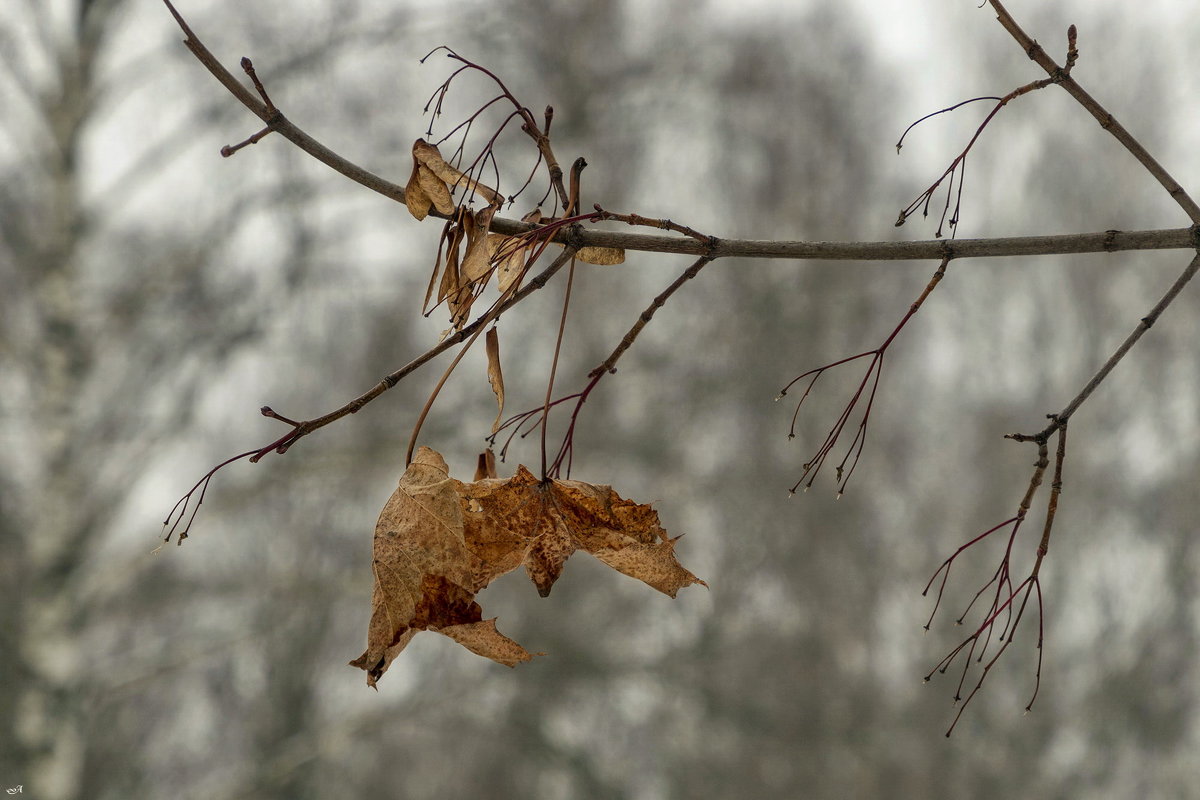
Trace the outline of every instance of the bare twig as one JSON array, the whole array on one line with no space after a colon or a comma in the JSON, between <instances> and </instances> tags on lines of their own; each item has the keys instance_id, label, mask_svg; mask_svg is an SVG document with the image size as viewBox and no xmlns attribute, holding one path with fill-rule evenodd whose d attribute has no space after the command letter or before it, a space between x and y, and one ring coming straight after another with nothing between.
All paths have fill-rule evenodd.
<instances>
[{"instance_id":1,"label":"bare twig","mask_svg":"<svg viewBox=\"0 0 1200 800\"><path fill-rule=\"evenodd\" d=\"M555 341L555 346L547 383L540 428L541 434L540 445L541 467L541 477L543 481L548 479L547 452L547 433L549 413L552 402L553 388L565 332L573 285L576 265L573 259L569 269L564 295L562 311ZM576 192L572 191L573 200L577 200L578 196ZM578 185L573 183L573 188Z\"/></svg>"},{"instance_id":2,"label":"bare twig","mask_svg":"<svg viewBox=\"0 0 1200 800\"><path fill-rule=\"evenodd\" d=\"M243 459L256 463L269 453L283 454L300 439L329 424L356 412L394 386L403 378L453 346L468 339L490 321L543 287L558 270L572 259L576 251L575 247L567 247L550 265L516 292L471 323L454 332L430 349L404 366L385 376L371 389L335 410L314 419L297 422L284 417L268 407L263 407L260 412L265 416L283 421L293 427L288 433L263 446L232 457L214 467L177 502L164 522L165 542L178 530L181 539L185 538L212 477L223 467ZM189 515L189 506L194 498L196 502Z\"/></svg>"},{"instance_id":3,"label":"bare twig","mask_svg":"<svg viewBox=\"0 0 1200 800\"><path fill-rule=\"evenodd\" d=\"M575 399L566 433L554 460L545 471L545 477L561 477L564 464L568 475L573 451L573 439L578 417L585 402L604 376L615 372L617 363L655 314L677 290L694 277L709 263L716 259L701 257L676 278L662 293L655 297L607 358L588 373L588 382L583 390L513 416L507 420L488 438L493 444L501 430L509 429L509 435L500 452L503 460L514 437L527 435L532 429L532 425L544 422L544 418L551 408ZM720 240L712 239L714 243Z\"/></svg>"},{"instance_id":4,"label":"bare twig","mask_svg":"<svg viewBox=\"0 0 1200 800\"><path fill-rule=\"evenodd\" d=\"M1200 268L1200 253L1190 262L1151 310L1139 320L1136 326L1117 349L1088 381L1074 398L1059 412L1051 417L1051 422L1045 429L1036 434L1024 436L1014 434L1007 437L1019 440L1028 440L1047 439L1057 430L1063 427L1078 409L1085 402L1145 333L1152 327L1164 311L1175 299Z\"/></svg>"},{"instance_id":5,"label":"bare twig","mask_svg":"<svg viewBox=\"0 0 1200 800\"><path fill-rule=\"evenodd\" d=\"M557 234L555 242L570 241L577 246L613 247L633 251L672 253L696 256L711 253L714 258L854 260L882 261L939 259L948 254L955 258L1023 256L1161 249L1191 249L1197 246L1197 228L1136 231L1113 231L1065 235L956 240L952 243L935 240L900 242L819 242L776 240L751 240L723 238L715 248L693 238L598 231ZM399 203L404 203L404 188L361 167L329 149L287 119L278 109L272 111L217 60L198 38L168 0L163 0L186 36L185 45L228 91L271 129L329 167L365 187ZM508 235L528 233L538 226L496 216L489 230ZM449 217L432 210L431 216Z\"/></svg>"},{"instance_id":6,"label":"bare twig","mask_svg":"<svg viewBox=\"0 0 1200 800\"><path fill-rule=\"evenodd\" d=\"M902 226L910 216L920 210L923 216L928 216L930 203L938 188L947 180L946 199L935 235L941 239L943 225L947 222L946 217L949 212L951 197L955 199L954 211L948 222L952 231L956 231L960 216L966 159L983 132L1002 109L1011 101L1025 94L1043 88L1051 83L1051 79L1041 79L1019 87L1000 98L984 97L965 101L925 116L910 125L901 137L896 146L899 154L905 136L916 125L933 116L950 111L977 100L996 99L996 104L980 124L966 146L935 181L900 212L894 226Z\"/></svg>"},{"instance_id":7,"label":"bare twig","mask_svg":"<svg viewBox=\"0 0 1200 800\"><path fill-rule=\"evenodd\" d=\"M1070 76L1069 72L1078 57L1076 28L1073 24L1068 31L1068 56L1066 65L1060 67L1035 40L1028 36L1012 17L999 0L989 0L998 17L1000 23L1032 60L1045 70L1053 82L1058 84L1083 106L1099 123L1101 127L1112 135L1135 157L1181 207L1193 223L1200 223L1200 207L1170 174L1157 161L1134 136L1127 131L1111 114Z\"/></svg>"},{"instance_id":8,"label":"bare twig","mask_svg":"<svg viewBox=\"0 0 1200 800\"><path fill-rule=\"evenodd\" d=\"M1200 269L1200 254L1195 256L1151 310L1146 314L1107 360L1058 414L1050 414L1048 426L1034 434L1009 434L1005 438L1037 444L1039 456L1030 483L1016 516L969 540L942 563L926 587L926 594L940 573L942 577L930 622L937 612L953 561L963 552L996 531L1011 526L1006 547L998 569L957 619L960 624L975 601L994 584L993 600L980 625L933 669L944 673L957 656L966 652L966 662L954 701L962 700L962 689L972 662L982 663L1000 614L1008 614L998 638L1003 642L982 669L975 684L962 703L946 735L950 735L970 700L977 694L992 667L1008 647L1031 595L1036 593L1039 616L1038 656L1033 693L1025 709L1030 711L1040 689L1044 636L1044 610L1040 570L1048 551L1062 487L1068 421L1163 313ZM1060 84L1154 176L1194 223L1200 222L1200 208L1144 147L1069 75L1079 56L1077 30L1073 24L1067 31L1068 48L1065 65L1060 67L1024 32L998 0L990 0L1002 26L1014 37L1030 58L1046 70L1050 82ZM1049 462L1048 441L1058 435L1054 471L1043 529L1029 576L1014 588L1010 572L1014 541ZM1014 617L1013 606L1018 597L1021 601ZM1192 247L1200 247L1200 241L1193 237Z\"/></svg>"},{"instance_id":9,"label":"bare twig","mask_svg":"<svg viewBox=\"0 0 1200 800\"><path fill-rule=\"evenodd\" d=\"M563 182L563 171L557 160L550 143L549 130L553 115L553 108L547 107L544 117L544 128L539 126L531 110L520 103L498 76L486 68L465 58L449 47L439 46L424 57L422 63L435 52L443 49L450 58L464 65L457 70L435 91L433 100L435 117L439 112L453 79L466 70L478 71L491 79L501 91L501 97L509 101L515 109L514 115L522 121L521 129L535 142L541 160L546 163L552 188L556 192L558 201L566 217L570 214L570 196Z\"/></svg>"},{"instance_id":10,"label":"bare twig","mask_svg":"<svg viewBox=\"0 0 1200 800\"><path fill-rule=\"evenodd\" d=\"M804 372L788 383L774 400L778 401L785 397L792 386L807 377L811 377L795 409L788 438L795 438L795 428L801 407L819 378L828 370L870 356L869 365L860 383L818 450L803 466L801 477L789 490L793 496L802 484L807 492L843 432L869 383L872 387L866 394L867 401L853 440L844 457L836 468L839 498L844 491L856 467L865 444L867 426L882 373L884 358L887 349L945 275L950 259L948 255L942 261L922 292L893 330L876 349L838 360Z\"/></svg>"},{"instance_id":11,"label":"bare twig","mask_svg":"<svg viewBox=\"0 0 1200 800\"><path fill-rule=\"evenodd\" d=\"M569 477L571 460L573 453L573 439L579 414L588 397L604 376L616 372L616 364L656 313L676 291L693 278L706 266L715 259L708 257L701 257L682 273L662 292L654 298L630 329L606 359L588 373L589 381L585 388L579 395L571 416L568 427L559 450L547 474L554 477L561 477L564 461L567 465L567 473Z\"/></svg>"},{"instance_id":12,"label":"bare twig","mask_svg":"<svg viewBox=\"0 0 1200 800\"><path fill-rule=\"evenodd\" d=\"M944 673L956 657L966 649L968 659L955 696L956 702L962 699L961 690L981 635L987 634L976 662L981 662L1000 614L1006 611L1011 615L1012 604L1019 594L1024 594L1016 618L1006 622L1000 637L1004 643L984 667L974 687L957 713L947 735L952 732L967 704L979 690L993 665L1008 646L1031 593L1037 592L1039 620L1043 618L1043 604L1040 569L1048 550L1061 492L1068 421L1158 318L1200 268L1200 255L1197 255L1150 311L1060 413L1049 415L1050 422L1043 430L1032 434L1011 433L1004 437L1020 442L1031 442L1039 447L1039 458L1028 488L1016 516L988 530L959 547L937 570L922 594L927 593L938 576L942 575L934 607L926 627L927 631L940 605L952 564L959 555L996 531L1012 525L1000 565L990 581L980 589L957 621L960 625L976 599L995 583L995 590L991 605L981 625L938 664L933 671ZM1042 534L1030 574L1014 590L1010 574L1011 560L1015 539L1048 464L1047 443L1054 434L1058 436L1054 475ZM1030 710L1040 688L1043 636L1042 622L1039 621L1038 657L1034 692L1025 710Z\"/></svg>"}]
</instances>

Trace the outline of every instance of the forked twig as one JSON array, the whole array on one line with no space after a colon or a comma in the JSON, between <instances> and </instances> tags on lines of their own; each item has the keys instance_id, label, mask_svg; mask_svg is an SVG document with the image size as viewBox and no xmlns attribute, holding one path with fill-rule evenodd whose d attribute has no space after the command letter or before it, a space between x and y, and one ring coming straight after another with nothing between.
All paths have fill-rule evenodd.
<instances>
[{"instance_id":1,"label":"forked twig","mask_svg":"<svg viewBox=\"0 0 1200 800\"><path fill-rule=\"evenodd\" d=\"M927 630L939 607L953 561L963 552L1000 530L1011 526L1003 557L991 579L979 590L957 621L961 623L977 599L994 586L991 602L980 625L926 675L927 682L935 671L943 673L961 653L967 655L954 700L962 702L946 735L950 736L971 699L978 693L992 667L1009 646L1031 595L1036 592L1039 616L1038 655L1034 689L1025 711L1031 710L1040 688L1044 638L1044 609L1040 570L1049 549L1050 539L1058 508L1066 449L1067 422L1157 320L1200 269L1200 255L1196 255L1145 317L1141 318L1135 328L1060 413L1048 415L1051 423L1036 434L1009 434L1005 438L1037 444L1039 454L1030 483L1014 517L978 535L960 547L941 564L925 588L927 594L938 575L942 576L932 614L925 626ZM999 21L1030 57L1047 71L1050 82L1060 84L1158 180L1194 223L1200 221L1200 207L1137 141L1069 75L1078 57L1076 26L1068 28L1068 53L1065 65L1059 67L1034 40L1027 36L998 0L989 0L998 14ZM1048 441L1053 435L1058 437L1054 471L1044 524L1032 567L1027 577L1013 588L1011 562L1016 537L1048 465ZM972 663L982 664L1001 614L1006 617L997 637L1002 643L984 666L964 701L962 690ZM1014 617L1013 604L1019 599L1019 605ZM1194 239L1193 246L1200 248L1200 240Z\"/></svg>"},{"instance_id":2,"label":"forked twig","mask_svg":"<svg viewBox=\"0 0 1200 800\"><path fill-rule=\"evenodd\" d=\"M461 329L450 334L440 342L404 366L385 376L371 389L335 410L314 419L297 422L284 418L268 407L262 409L262 415L283 421L292 426L292 430L269 444L230 458L215 467L178 501L164 522L165 542L178 531L184 539L196 512L194 507L189 515L188 508L194 498L197 506L203 501L204 492L215 473L222 468L237 461L248 458L252 464L271 453L283 454L301 438L331 423L356 412L394 386L406 376L447 350L472 336L492 319L507 310L542 288L559 269L570 261L576 249L568 246L541 272L508 298Z\"/></svg>"},{"instance_id":3,"label":"forked twig","mask_svg":"<svg viewBox=\"0 0 1200 800\"><path fill-rule=\"evenodd\" d=\"M1200 224L1200 207L1181 186L1158 162L1135 137L1131 134L1068 73L1078 57L1076 28L1072 24L1068 30L1068 58L1064 66L1059 66L1034 39L1028 36L1012 17L999 0L988 0L997 14L998 20L1030 58L1047 72L1051 79L1065 90L1099 122L1100 126L1120 142L1163 187L1184 211L1193 223Z\"/></svg>"},{"instance_id":4,"label":"forked twig","mask_svg":"<svg viewBox=\"0 0 1200 800\"><path fill-rule=\"evenodd\" d=\"M857 465L865 444L867 426L882 372L884 357L887 349L943 278L952 257L946 255L922 292L893 330L877 348L832 362L800 374L786 385L775 398L776 402L782 399L795 384L806 378L811 378L795 408L788 436L789 440L796 438L796 426L802 404L809 395L818 379L828 370L864 358L870 358L868 367L861 381L815 454L803 466L803 471L799 479L788 491L793 495L803 484L806 490L811 487L822 466L839 439L859 402L866 396L866 404L854 437L843 459L836 467L839 497L842 495ZM865 392L869 383L871 391Z\"/></svg>"},{"instance_id":5,"label":"forked twig","mask_svg":"<svg viewBox=\"0 0 1200 800\"><path fill-rule=\"evenodd\" d=\"M505 458L510 445L517 436L523 438L534 430L536 425L543 425L550 409L570 401L575 401L563 439L554 459L544 471L544 478L562 478L564 467L569 477L573 453L574 436L579 415L583 406L604 375L616 372L616 364L656 313L677 290L694 277L715 258L701 257L676 278L665 290L655 297L607 358L588 373L588 382L582 390L513 416L504 422L488 439L494 444L501 431L508 430L509 434L500 450L501 459Z\"/></svg>"}]
</instances>

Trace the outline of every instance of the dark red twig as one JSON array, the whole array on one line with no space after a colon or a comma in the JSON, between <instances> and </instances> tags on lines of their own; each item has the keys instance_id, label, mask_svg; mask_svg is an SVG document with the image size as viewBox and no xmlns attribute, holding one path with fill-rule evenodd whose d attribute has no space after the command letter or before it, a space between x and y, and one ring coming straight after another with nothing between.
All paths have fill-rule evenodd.
<instances>
[{"instance_id":1,"label":"dark red twig","mask_svg":"<svg viewBox=\"0 0 1200 800\"><path fill-rule=\"evenodd\" d=\"M1031 595L1036 594L1038 615L1037 662L1034 688L1025 710L1031 710L1040 689L1044 636L1044 603L1039 571L1047 553L1063 482L1063 469L1066 447L1066 421L1052 415L1053 429L1058 438L1053 476L1044 525L1033 565L1025 578L1013 588L1012 563L1015 542L1049 465L1048 436L1013 434L1006 438L1038 444L1038 458L1027 489L1015 516L977 536L958 548L935 572L923 592L925 596L938 576L942 575L933 611L925 626L928 631L939 607L952 564L959 555L996 531L1011 526L1000 562L992 577L976 594L955 623L961 625L976 601L993 587L990 604L972 633L941 660L924 678L927 683L935 673L944 674L958 657L966 654L954 697L958 709L946 735L950 736L968 705L982 687L990 671L1012 642ZM963 691L973 665L983 665L974 684L964 698ZM1000 644L989 659L984 663L994 634ZM997 624L1003 617L1003 623L997 630Z\"/></svg>"},{"instance_id":2,"label":"dark red twig","mask_svg":"<svg viewBox=\"0 0 1200 800\"><path fill-rule=\"evenodd\" d=\"M844 431L860 401L867 399L853 439L842 460L835 468L839 498L844 491L857 465L865 444L867 427L882 372L884 357L887 349L945 275L951 257L946 255L921 294L910 306L907 312L878 348L844 358L801 373L784 387L775 399L781 400L796 383L809 378L808 384L796 405L788 435L789 440L796 437L796 426L802 404L809 395L818 379L828 370L864 358L870 358L868 366L859 384L817 451L804 465L800 478L789 490L793 495L802 485L808 490Z\"/></svg>"},{"instance_id":3,"label":"dark red twig","mask_svg":"<svg viewBox=\"0 0 1200 800\"><path fill-rule=\"evenodd\" d=\"M564 473L569 476L573 457L574 437L580 412L592 392L604 376L616 372L616 364L656 313L678 289L694 277L713 259L706 256L697 260L675 279L665 290L655 297L608 357L588 373L588 382L584 389L509 418L488 439L494 444L499 433L508 429L509 434L500 450L502 460L506 457L509 446L516 437L524 438L540 424L544 425L550 409L571 400L575 401L563 439L554 459L544 471L544 477L555 478L562 477ZM709 236L709 240L714 246L719 240Z\"/></svg>"},{"instance_id":4,"label":"dark red twig","mask_svg":"<svg viewBox=\"0 0 1200 800\"><path fill-rule=\"evenodd\" d=\"M953 234L960 219L963 182L967 156L984 131L1003 107L1016 98L1055 82L1051 77L1031 82L1014 90L1001 98L981 97L965 101L925 116L906 129L905 134L920 122L931 117L979 100L996 99L996 104L978 127L966 146L952 161L943 174L901 211L895 225L902 226L910 216L920 210L923 217L928 217L930 204L934 195L943 182L947 182L946 199L935 235L938 239L943 236L943 226L948 223ZM953 213L947 221L952 196L955 200ZM896 145L899 153L904 136Z\"/></svg>"}]
</instances>

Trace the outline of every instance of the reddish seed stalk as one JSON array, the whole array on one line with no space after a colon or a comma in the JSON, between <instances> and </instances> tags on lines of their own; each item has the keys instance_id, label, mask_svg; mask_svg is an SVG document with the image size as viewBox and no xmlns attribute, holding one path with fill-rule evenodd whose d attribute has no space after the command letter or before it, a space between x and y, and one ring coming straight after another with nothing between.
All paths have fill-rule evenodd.
<instances>
[{"instance_id":1,"label":"reddish seed stalk","mask_svg":"<svg viewBox=\"0 0 1200 800\"><path fill-rule=\"evenodd\" d=\"M827 370L870 356L870 362L859 384L814 455L804 463L801 476L789 491L793 494L803 485L806 490L811 487L826 459L835 446L863 396L869 381L871 386L864 409L852 441L843 458L836 468L839 497L843 494L856 467L865 445L867 426L881 379L884 357L888 348L920 308L945 275L951 256L945 256L923 290L891 332L876 349L840 359L802 373L785 385L775 400L780 400L797 383L807 377L811 378L795 408L788 434L789 439L795 438L800 409L816 382Z\"/></svg>"}]
</instances>

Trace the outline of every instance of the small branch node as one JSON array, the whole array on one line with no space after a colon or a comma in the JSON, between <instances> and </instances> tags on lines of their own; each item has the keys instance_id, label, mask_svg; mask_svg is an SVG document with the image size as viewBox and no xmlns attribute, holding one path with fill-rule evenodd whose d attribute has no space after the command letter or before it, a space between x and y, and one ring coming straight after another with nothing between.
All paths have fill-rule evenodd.
<instances>
[{"instance_id":1,"label":"small branch node","mask_svg":"<svg viewBox=\"0 0 1200 800\"><path fill-rule=\"evenodd\" d=\"M274 114L278 111L266 91L264 86L258 77L250 58L244 56L240 62L242 69L246 72L270 113Z\"/></svg>"},{"instance_id":2,"label":"small branch node","mask_svg":"<svg viewBox=\"0 0 1200 800\"><path fill-rule=\"evenodd\" d=\"M240 150L247 146L255 144L273 131L272 127L268 126L239 143L232 145L225 145L220 150L221 155L226 158L230 157Z\"/></svg>"},{"instance_id":3,"label":"small branch node","mask_svg":"<svg viewBox=\"0 0 1200 800\"><path fill-rule=\"evenodd\" d=\"M1067 55L1064 69L1064 73L1068 75L1078 59L1079 53L1077 46L1077 27L1072 23L1068 28L1067 33Z\"/></svg>"},{"instance_id":4,"label":"small branch node","mask_svg":"<svg viewBox=\"0 0 1200 800\"><path fill-rule=\"evenodd\" d=\"M302 423L290 419L279 414L268 406L263 406L260 410L260 412L263 416L281 421L296 428L301 427Z\"/></svg>"}]
</instances>

